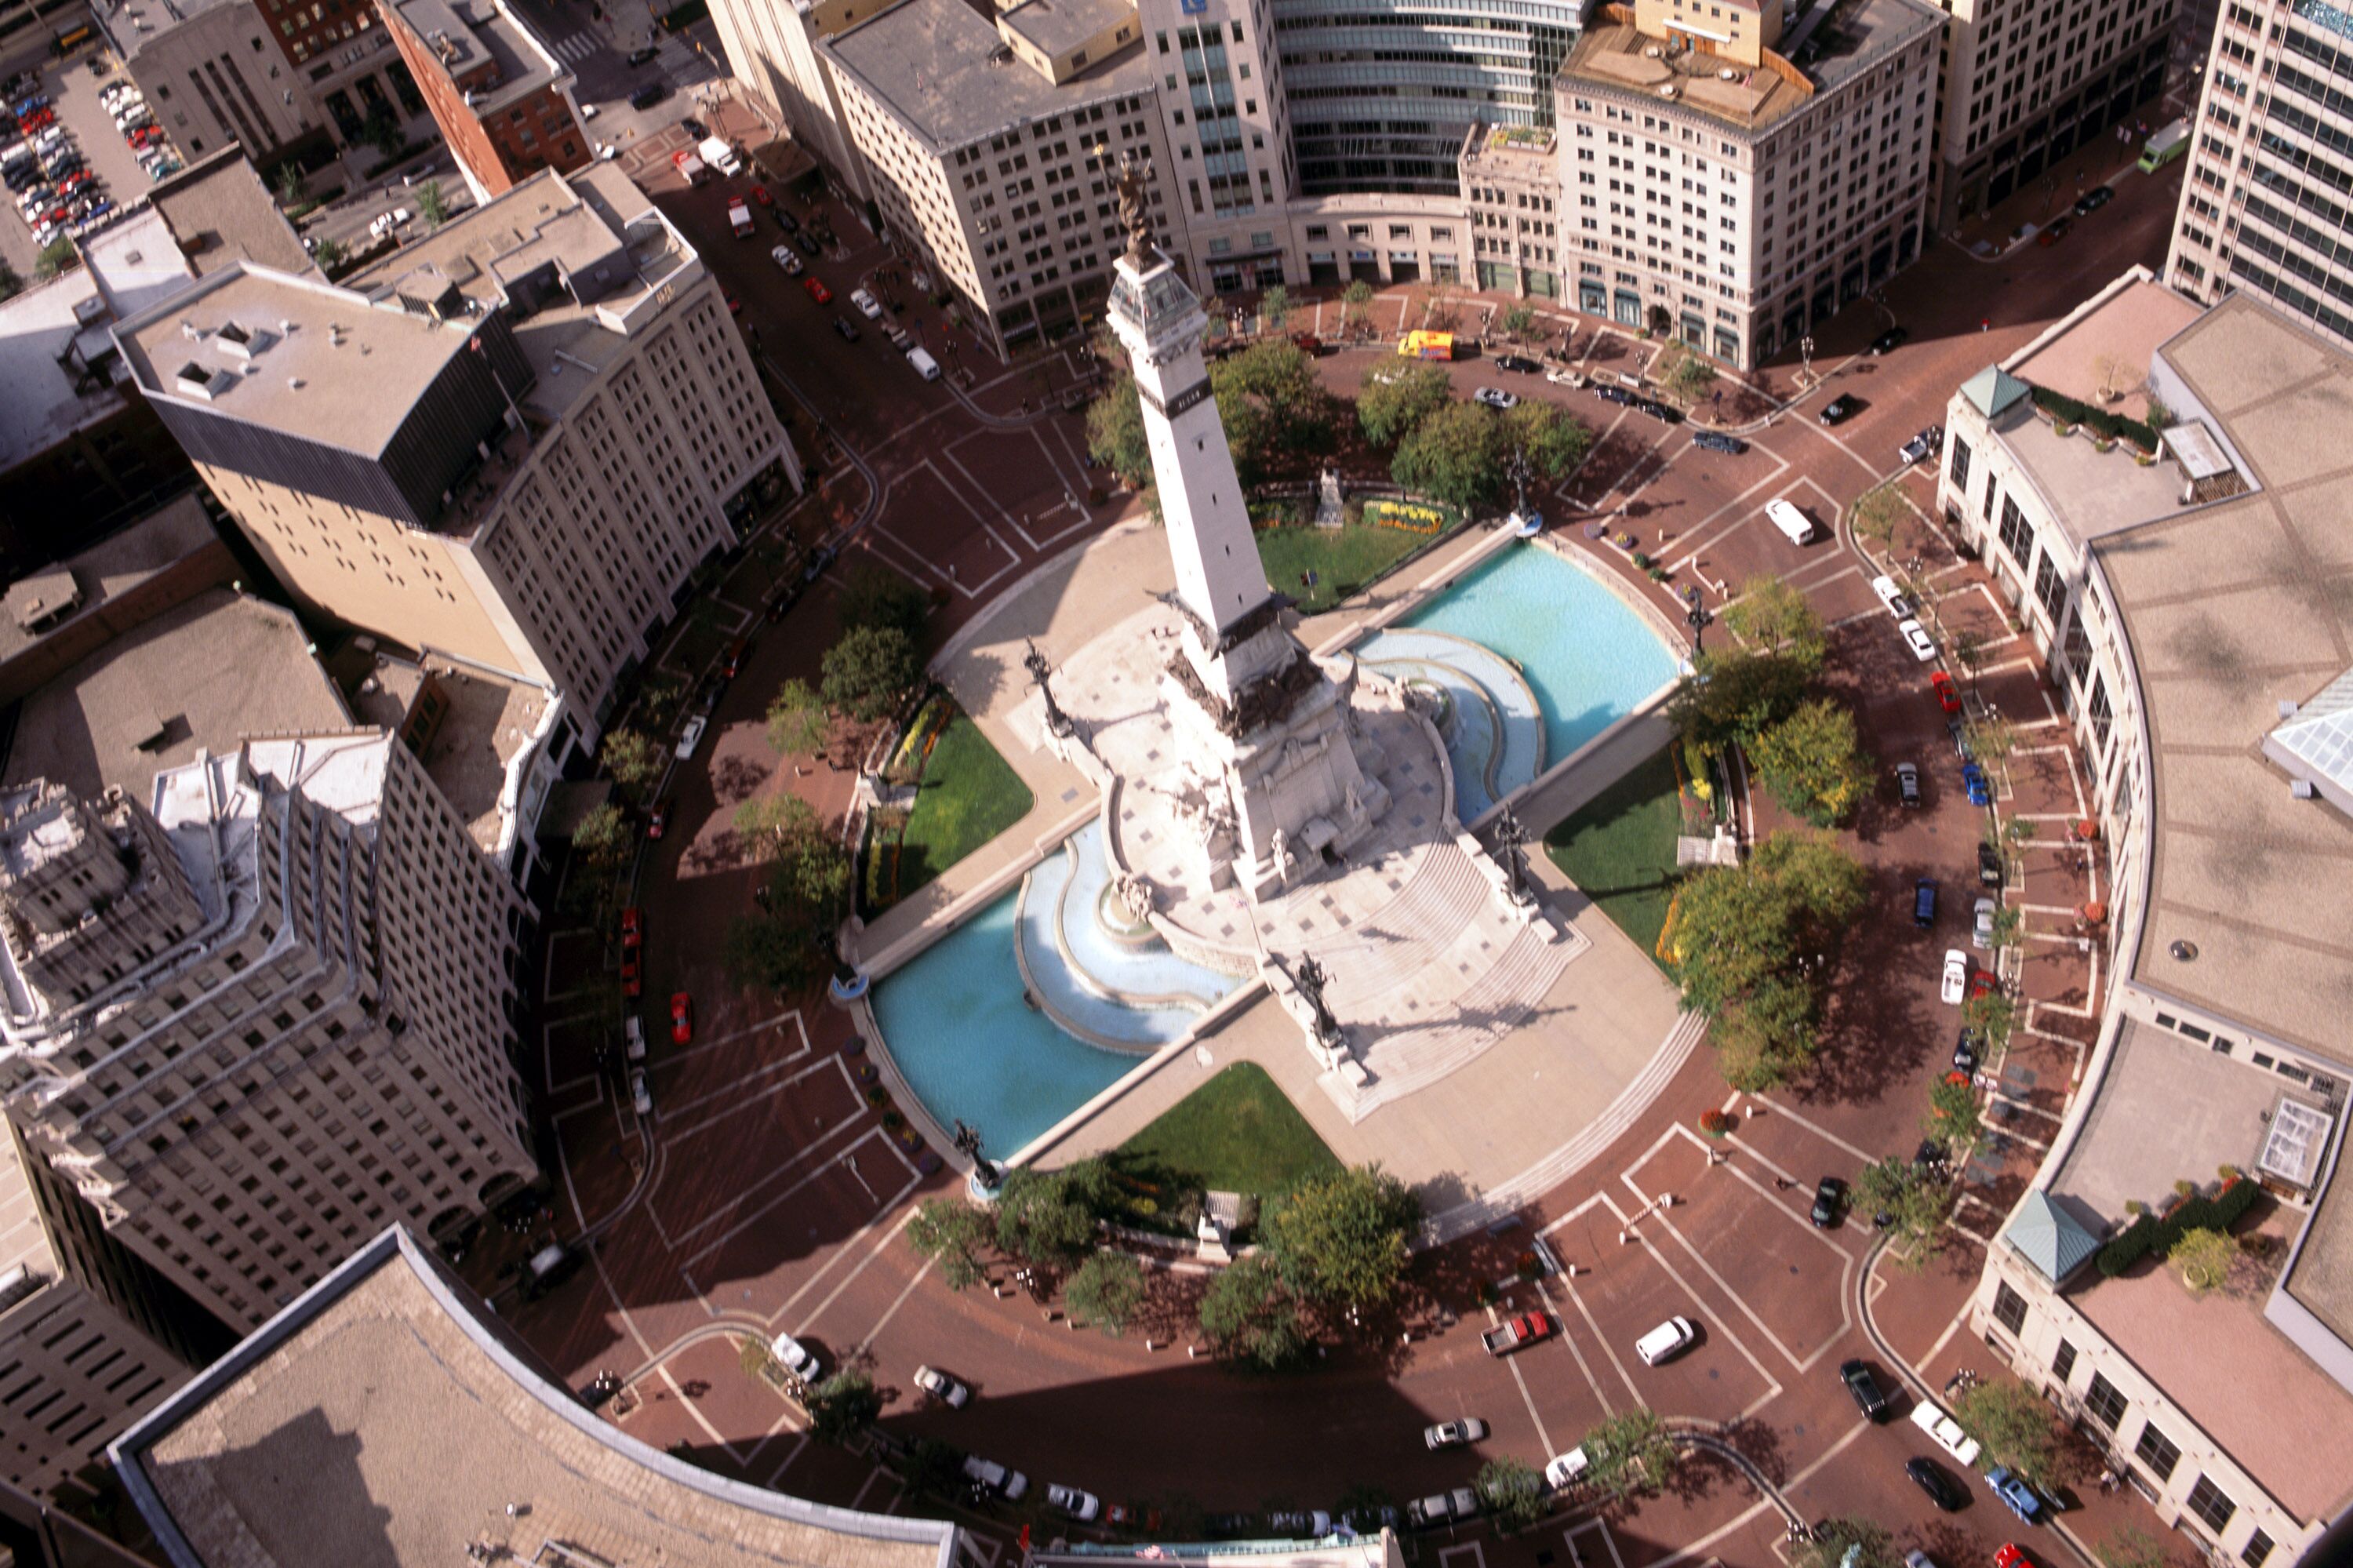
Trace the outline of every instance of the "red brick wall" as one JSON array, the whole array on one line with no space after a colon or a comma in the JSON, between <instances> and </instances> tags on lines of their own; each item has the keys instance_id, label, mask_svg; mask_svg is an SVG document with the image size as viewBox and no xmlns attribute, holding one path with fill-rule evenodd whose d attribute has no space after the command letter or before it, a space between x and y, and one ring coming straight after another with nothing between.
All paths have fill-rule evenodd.
<instances>
[{"instance_id":1,"label":"red brick wall","mask_svg":"<svg viewBox=\"0 0 2353 1568\"><path fill-rule=\"evenodd\" d=\"M380 11L401 55L452 151L492 197L543 167L568 173L583 167L594 158L593 146L563 95L551 86L500 107L486 118L464 100L466 83L453 78L437 52L403 20L386 0ZM480 81L493 73L487 64L469 76ZM533 140L526 143L522 133L528 129Z\"/></svg>"}]
</instances>

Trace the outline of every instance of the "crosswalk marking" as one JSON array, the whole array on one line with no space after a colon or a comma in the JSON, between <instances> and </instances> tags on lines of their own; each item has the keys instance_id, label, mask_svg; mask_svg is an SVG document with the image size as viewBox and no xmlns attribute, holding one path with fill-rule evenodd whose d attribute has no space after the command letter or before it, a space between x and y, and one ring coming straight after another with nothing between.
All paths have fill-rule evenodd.
<instances>
[{"instance_id":1,"label":"crosswalk marking","mask_svg":"<svg viewBox=\"0 0 2353 1568\"><path fill-rule=\"evenodd\" d=\"M559 41L553 46L554 51L560 58L574 63L578 63L596 52L598 47L598 41L594 35L579 32Z\"/></svg>"}]
</instances>

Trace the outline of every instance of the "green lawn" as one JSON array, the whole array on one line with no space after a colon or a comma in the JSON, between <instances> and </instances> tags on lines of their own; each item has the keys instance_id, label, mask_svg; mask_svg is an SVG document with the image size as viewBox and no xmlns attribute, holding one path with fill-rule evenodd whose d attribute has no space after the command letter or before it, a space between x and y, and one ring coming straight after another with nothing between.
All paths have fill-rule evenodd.
<instances>
[{"instance_id":1,"label":"green lawn","mask_svg":"<svg viewBox=\"0 0 2353 1568\"><path fill-rule=\"evenodd\" d=\"M1175 1186L1275 1196L1288 1192L1308 1178L1337 1171L1341 1164L1263 1069L1252 1062L1229 1065L1124 1144L1113 1158L1113 1167L1139 1176L1149 1172Z\"/></svg>"},{"instance_id":2,"label":"green lawn","mask_svg":"<svg viewBox=\"0 0 2353 1568\"><path fill-rule=\"evenodd\" d=\"M1019 820L1034 804L1030 790L969 718L959 710L934 745L909 816L896 881L896 898L902 898Z\"/></svg>"},{"instance_id":3,"label":"green lawn","mask_svg":"<svg viewBox=\"0 0 2353 1568\"><path fill-rule=\"evenodd\" d=\"M1394 528L1353 524L1333 531L1307 525L1265 528L1256 534L1267 580L1273 588L1296 598L1303 614L1322 613L1370 584L1426 541L1426 536ZM1312 568L1320 575L1314 588L1301 587L1301 573Z\"/></svg>"},{"instance_id":4,"label":"green lawn","mask_svg":"<svg viewBox=\"0 0 2353 1568\"><path fill-rule=\"evenodd\" d=\"M1662 749L1546 834L1545 844L1555 863L1646 952L1653 955L1672 897L1676 842L1681 824L1676 777L1671 755Z\"/></svg>"}]
</instances>

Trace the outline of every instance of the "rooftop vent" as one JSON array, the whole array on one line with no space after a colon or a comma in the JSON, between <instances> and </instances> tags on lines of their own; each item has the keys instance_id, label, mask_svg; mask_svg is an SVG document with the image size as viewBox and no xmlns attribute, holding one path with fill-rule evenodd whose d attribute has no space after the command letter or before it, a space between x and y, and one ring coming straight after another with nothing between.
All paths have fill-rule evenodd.
<instances>
[{"instance_id":1,"label":"rooftop vent","mask_svg":"<svg viewBox=\"0 0 2353 1568\"><path fill-rule=\"evenodd\" d=\"M1658 90L1658 95L1663 99L1672 99L1676 97L1678 90L1676 87L1671 84L1662 86Z\"/></svg>"},{"instance_id":2,"label":"rooftop vent","mask_svg":"<svg viewBox=\"0 0 2353 1568\"><path fill-rule=\"evenodd\" d=\"M2170 943L2168 950L2172 958L2182 962L2193 961L2197 958L2199 949L2194 943L2186 939L2177 939Z\"/></svg>"},{"instance_id":3,"label":"rooftop vent","mask_svg":"<svg viewBox=\"0 0 2353 1568\"><path fill-rule=\"evenodd\" d=\"M2292 798L2301 800L2308 800L2316 798L2316 790L2312 781L2299 779L2292 781L2291 786Z\"/></svg>"},{"instance_id":4,"label":"rooftop vent","mask_svg":"<svg viewBox=\"0 0 2353 1568\"><path fill-rule=\"evenodd\" d=\"M204 330L200 328L191 320L184 317L179 323L183 335L190 341L202 342L206 334Z\"/></svg>"},{"instance_id":5,"label":"rooftop vent","mask_svg":"<svg viewBox=\"0 0 2353 1568\"><path fill-rule=\"evenodd\" d=\"M290 390L300 390L305 384L303 378L300 376L289 376L288 381L288 386Z\"/></svg>"},{"instance_id":6,"label":"rooftop vent","mask_svg":"<svg viewBox=\"0 0 2353 1568\"><path fill-rule=\"evenodd\" d=\"M2277 702L2277 711L2279 718L2287 719L2295 717L2299 710L2299 705L2295 700L2282 699Z\"/></svg>"},{"instance_id":7,"label":"rooftop vent","mask_svg":"<svg viewBox=\"0 0 2353 1568\"><path fill-rule=\"evenodd\" d=\"M1644 58L1662 58L1662 51L1659 45L1646 45L1642 51Z\"/></svg>"},{"instance_id":8,"label":"rooftop vent","mask_svg":"<svg viewBox=\"0 0 2353 1568\"><path fill-rule=\"evenodd\" d=\"M225 369L210 369L195 361L190 361L181 366L174 378L177 389L183 393L210 399L236 383L236 376Z\"/></svg>"}]
</instances>

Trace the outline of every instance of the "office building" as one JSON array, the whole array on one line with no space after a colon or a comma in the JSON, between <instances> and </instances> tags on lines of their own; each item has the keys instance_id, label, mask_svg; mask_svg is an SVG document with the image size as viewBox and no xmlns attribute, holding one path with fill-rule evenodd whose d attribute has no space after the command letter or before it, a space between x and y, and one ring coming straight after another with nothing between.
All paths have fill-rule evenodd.
<instances>
[{"instance_id":1,"label":"office building","mask_svg":"<svg viewBox=\"0 0 2353 1568\"><path fill-rule=\"evenodd\" d=\"M819 1505L723 1475L645 1444L591 1410L409 1232L393 1225L218 1362L207 1368L112 1446L116 1469L169 1562L183 1568L306 1568L321 1563L693 1564L704 1568L793 1563L813 1568L955 1568L963 1547L955 1524Z\"/></svg>"},{"instance_id":2,"label":"office building","mask_svg":"<svg viewBox=\"0 0 2353 1568\"><path fill-rule=\"evenodd\" d=\"M711 12L734 79L823 166L836 186L860 199L872 199L865 170L849 137L830 62L819 45L893 4L897 0L716 0Z\"/></svg>"},{"instance_id":3,"label":"office building","mask_svg":"<svg viewBox=\"0 0 2353 1568\"><path fill-rule=\"evenodd\" d=\"M337 286L252 265L229 268L114 332L133 377L265 562L310 612L399 650L433 653L502 679L562 694L565 705L545 749L556 766L596 747L614 688L681 604L692 569L738 540L737 523L801 476L717 286L688 242L617 168L601 163L569 177L546 170Z\"/></svg>"},{"instance_id":4,"label":"office building","mask_svg":"<svg viewBox=\"0 0 2353 1568\"><path fill-rule=\"evenodd\" d=\"M941 285L956 294L978 328L999 348L1034 332L1059 333L1100 312L1124 236L1117 218L1114 183L1122 156L1143 160L1153 177L1151 209L1164 249L1183 249L1186 220L1177 193L1202 172L1190 146L1173 150L1166 141L1154 80L1164 61L1147 49L1132 0L1031 0L997 14L993 26L960 0L904 0L822 44L840 92L849 140L866 167L874 202L889 231L909 242Z\"/></svg>"},{"instance_id":5,"label":"office building","mask_svg":"<svg viewBox=\"0 0 2353 1568\"><path fill-rule=\"evenodd\" d=\"M2352 958L2353 892L2313 870L2353 855L2353 675L2344 664L2353 620L2313 573L2353 548L2353 466L2336 433L2353 387L2353 356L2272 304L2242 292L2206 311L2136 269L1999 366L1988 366L1952 398L1938 497L1948 523L1976 545L2031 639L2084 759L2104 854L2099 911L2077 928L2102 951L2100 1033L2040 1171L1989 1247L1968 1324L2103 1454L2105 1465L2217 1562L2291 1563L2353 1499L2341 1456L2353 1443L2353 1202L2341 1165L2349 1051L2339 981ZM2259 1182L2264 1201L2237 1229L2242 1250L2227 1287L2195 1293L2161 1261L2100 1255L2147 1211ZM2077 403L2125 422L2112 445L2060 425Z\"/></svg>"},{"instance_id":6,"label":"office building","mask_svg":"<svg viewBox=\"0 0 2353 1568\"><path fill-rule=\"evenodd\" d=\"M1738 0L1639 0L1586 32L1558 76L1562 256L1573 256L1577 309L1694 344L1736 367L1754 366L1916 258L1923 238L1940 13L1917 0L1827 0L1800 13L1785 35L1782 11Z\"/></svg>"},{"instance_id":7,"label":"office building","mask_svg":"<svg viewBox=\"0 0 2353 1568\"><path fill-rule=\"evenodd\" d=\"M108 1234L231 1331L249 1331L392 1219L449 1239L535 1174L511 1019L522 903L507 878L484 857L417 758L393 736L350 731L258 741L157 775L150 807L116 788L92 799L40 780L0 797L0 909L8 1008L0 1055L0 1100L36 1160L97 1213Z\"/></svg>"},{"instance_id":8,"label":"office building","mask_svg":"<svg viewBox=\"0 0 2353 1568\"><path fill-rule=\"evenodd\" d=\"M271 167L290 160L312 165L370 136L372 125L386 122L403 132L425 109L424 101L367 0L322 0L307 6L279 0L95 0L90 13L162 126L192 158L236 143L257 164Z\"/></svg>"},{"instance_id":9,"label":"office building","mask_svg":"<svg viewBox=\"0 0 2353 1568\"><path fill-rule=\"evenodd\" d=\"M2210 303L2236 290L2266 298L2340 345L2353 346L2353 11L2309 0L2236 0L2222 6L2211 46L2166 274L2176 288Z\"/></svg>"},{"instance_id":10,"label":"office building","mask_svg":"<svg viewBox=\"0 0 2353 1568\"><path fill-rule=\"evenodd\" d=\"M595 157L594 143L580 122L573 74L504 0L381 0L381 16L478 203L487 202L543 168L570 174Z\"/></svg>"},{"instance_id":11,"label":"office building","mask_svg":"<svg viewBox=\"0 0 2353 1568\"><path fill-rule=\"evenodd\" d=\"M2178 0L2081 0L2065 5L2022 6L2006 0L1951 0L1936 113L1937 158L1930 221L1940 230L2033 186L2078 148L2111 142L2118 163L2137 153L2142 137L2117 142L2112 132L2161 93ZM2058 189L2053 183L2045 212L2065 207L2083 188Z\"/></svg>"}]
</instances>

